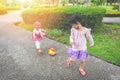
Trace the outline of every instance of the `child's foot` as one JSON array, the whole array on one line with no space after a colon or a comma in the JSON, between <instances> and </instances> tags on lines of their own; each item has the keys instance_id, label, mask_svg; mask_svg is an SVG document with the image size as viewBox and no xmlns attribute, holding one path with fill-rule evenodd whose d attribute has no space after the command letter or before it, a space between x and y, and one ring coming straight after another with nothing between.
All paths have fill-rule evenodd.
<instances>
[{"instance_id":1,"label":"child's foot","mask_svg":"<svg viewBox=\"0 0 120 80\"><path fill-rule=\"evenodd\" d=\"M79 71L82 76L86 76L86 72L82 69L79 69Z\"/></svg>"},{"instance_id":2,"label":"child's foot","mask_svg":"<svg viewBox=\"0 0 120 80\"><path fill-rule=\"evenodd\" d=\"M42 54L42 50L40 48L38 51L39 54Z\"/></svg>"},{"instance_id":3,"label":"child's foot","mask_svg":"<svg viewBox=\"0 0 120 80\"><path fill-rule=\"evenodd\" d=\"M70 59L69 58L66 62L67 67L70 67L71 61L70 63Z\"/></svg>"}]
</instances>

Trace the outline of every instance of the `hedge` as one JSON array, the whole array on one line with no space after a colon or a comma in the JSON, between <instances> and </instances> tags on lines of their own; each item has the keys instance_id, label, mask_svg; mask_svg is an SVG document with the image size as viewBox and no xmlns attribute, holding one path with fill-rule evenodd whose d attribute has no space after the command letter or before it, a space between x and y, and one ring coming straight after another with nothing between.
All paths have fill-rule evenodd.
<instances>
[{"instance_id":1,"label":"hedge","mask_svg":"<svg viewBox=\"0 0 120 80\"><path fill-rule=\"evenodd\" d=\"M53 27L65 30L66 29L71 28L67 26L69 26L69 19L71 15L76 14L80 15L81 16L83 25L87 27L93 28L93 29L100 24L102 20L106 10L102 8L94 7L87 7L71 6L68 6L64 7L56 7L52 8L54 7L48 8L36 8L28 10L23 12L22 15L24 22L28 24L32 24L36 21L40 21L42 23L43 27L48 28L55 28Z\"/></svg>"},{"instance_id":2,"label":"hedge","mask_svg":"<svg viewBox=\"0 0 120 80\"><path fill-rule=\"evenodd\" d=\"M22 8L20 7L7 7L7 10L20 10Z\"/></svg>"},{"instance_id":3,"label":"hedge","mask_svg":"<svg viewBox=\"0 0 120 80\"><path fill-rule=\"evenodd\" d=\"M108 17L120 17L120 12L118 11L106 11L105 16Z\"/></svg>"},{"instance_id":4,"label":"hedge","mask_svg":"<svg viewBox=\"0 0 120 80\"><path fill-rule=\"evenodd\" d=\"M0 7L0 15L3 14L7 13L7 9L5 7L1 6Z\"/></svg>"}]
</instances>

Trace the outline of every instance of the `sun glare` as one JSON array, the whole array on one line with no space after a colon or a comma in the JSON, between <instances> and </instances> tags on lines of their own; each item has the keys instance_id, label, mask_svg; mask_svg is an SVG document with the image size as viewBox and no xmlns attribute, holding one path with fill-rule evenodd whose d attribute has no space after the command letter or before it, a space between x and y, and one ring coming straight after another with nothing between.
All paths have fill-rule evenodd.
<instances>
[{"instance_id":1,"label":"sun glare","mask_svg":"<svg viewBox=\"0 0 120 80\"><path fill-rule=\"evenodd\" d=\"M24 3L26 1L24 0L18 0L19 2Z\"/></svg>"}]
</instances>

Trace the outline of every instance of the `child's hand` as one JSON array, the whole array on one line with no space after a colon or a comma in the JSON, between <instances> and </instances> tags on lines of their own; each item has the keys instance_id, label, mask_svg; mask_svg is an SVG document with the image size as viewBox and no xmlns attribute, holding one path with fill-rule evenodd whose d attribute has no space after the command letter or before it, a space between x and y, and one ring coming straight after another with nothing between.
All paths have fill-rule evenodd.
<instances>
[{"instance_id":1,"label":"child's hand","mask_svg":"<svg viewBox=\"0 0 120 80\"><path fill-rule=\"evenodd\" d=\"M91 47L95 46L93 45L93 44L89 46Z\"/></svg>"},{"instance_id":2,"label":"child's hand","mask_svg":"<svg viewBox=\"0 0 120 80\"><path fill-rule=\"evenodd\" d=\"M48 32L46 30L42 30L43 34L44 33Z\"/></svg>"},{"instance_id":3,"label":"child's hand","mask_svg":"<svg viewBox=\"0 0 120 80\"><path fill-rule=\"evenodd\" d=\"M72 47L74 44L74 42L69 43L71 44Z\"/></svg>"}]
</instances>

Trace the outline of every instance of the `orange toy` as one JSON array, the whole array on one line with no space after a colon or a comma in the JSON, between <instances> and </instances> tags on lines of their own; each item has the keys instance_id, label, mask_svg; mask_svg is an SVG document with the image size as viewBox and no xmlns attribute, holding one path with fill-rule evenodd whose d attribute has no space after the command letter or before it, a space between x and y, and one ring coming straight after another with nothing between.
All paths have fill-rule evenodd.
<instances>
[{"instance_id":1,"label":"orange toy","mask_svg":"<svg viewBox=\"0 0 120 80\"><path fill-rule=\"evenodd\" d=\"M49 49L48 54L52 56L53 56L57 53L55 53L55 47L54 49L53 47Z\"/></svg>"}]
</instances>

